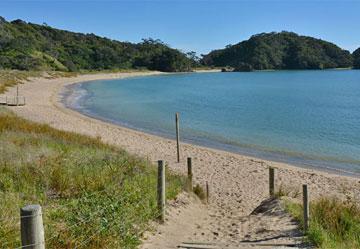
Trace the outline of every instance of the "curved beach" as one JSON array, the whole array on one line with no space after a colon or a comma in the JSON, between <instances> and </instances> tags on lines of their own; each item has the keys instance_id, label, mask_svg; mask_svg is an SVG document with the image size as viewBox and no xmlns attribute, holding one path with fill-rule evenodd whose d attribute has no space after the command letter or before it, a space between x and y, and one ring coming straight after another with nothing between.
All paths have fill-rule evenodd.
<instances>
[{"instance_id":1,"label":"curved beach","mask_svg":"<svg viewBox=\"0 0 360 249\"><path fill-rule=\"evenodd\" d=\"M40 78L33 79L19 86L20 94L26 97L27 103L24 107L10 107L16 114L27 119L41 123L45 123L57 129L75 132L94 137L100 137L102 141L121 147L131 153L148 158L153 161L161 159L166 161L172 170L182 173L186 172L186 157L193 157L193 171L196 184L204 185L208 180L210 188L210 204L205 212L194 211L192 218L197 217L193 225L194 231L190 227L188 233L181 235L199 241L236 242L242 240L245 234L252 232L252 224L244 220L260 203L268 197L268 167L276 167L276 185L294 193L301 192L302 184L308 184L312 199L322 196L336 196L343 199L350 197L356 200L360 200L360 182L358 178L344 176L308 169L299 168L288 164L273 162L214 149L188 144L181 144L181 163L176 163L176 145L175 141L118 126L88 117L65 107L61 100L63 91L67 85L101 79L108 79L159 74L159 72L137 72L129 73L91 74L68 78L50 79ZM193 234L197 226L202 226L202 232ZM13 94L17 91L13 88L8 91L7 95ZM169 239L168 243L177 243L176 239ZM269 222L269 226L275 224ZM204 208L199 203L199 207ZM186 213L185 209L182 213Z\"/></svg>"}]
</instances>

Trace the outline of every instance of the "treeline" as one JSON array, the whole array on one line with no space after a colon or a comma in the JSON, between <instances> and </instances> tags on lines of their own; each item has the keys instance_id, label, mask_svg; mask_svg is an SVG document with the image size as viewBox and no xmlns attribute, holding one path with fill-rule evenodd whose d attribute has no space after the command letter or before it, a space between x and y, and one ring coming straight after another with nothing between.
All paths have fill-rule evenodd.
<instances>
[{"instance_id":1,"label":"treeline","mask_svg":"<svg viewBox=\"0 0 360 249\"><path fill-rule=\"evenodd\" d=\"M207 66L226 67L231 67L238 71L267 70L272 69L276 70L285 69L316 69L339 68L360 68L360 48L352 54L348 51L342 49L332 43L306 36L301 36L291 32L281 32L279 33L273 32L271 33L263 33L253 36L248 40L239 43L235 45L229 45L223 49L213 51L208 54L203 56L202 63Z\"/></svg>"},{"instance_id":2,"label":"treeline","mask_svg":"<svg viewBox=\"0 0 360 249\"><path fill-rule=\"evenodd\" d=\"M45 24L41 25L29 23L19 20L8 22L0 16L0 69L73 71L88 70L136 69L156 70L170 72L191 71L191 68L202 65L208 67L231 67L238 71L245 71L275 69L316 69L360 67L360 48L351 54L332 43L306 36L301 36L291 32L269 33L261 33L235 45L229 45L223 49L215 50L204 56L200 60L193 51L186 54L176 49L171 48L160 40L146 39L139 43L122 42L101 37L91 34L76 33L52 28Z\"/></svg>"},{"instance_id":3,"label":"treeline","mask_svg":"<svg viewBox=\"0 0 360 249\"><path fill-rule=\"evenodd\" d=\"M140 43L136 44L128 42L121 42L100 37L93 34L88 34L76 33L57 29L50 27L46 24L42 25L27 23L21 20L16 20L8 23L4 18L0 17L0 69L39 70L51 70L68 71L91 70L124 69L145 69L165 71L169 72L188 71L196 64L190 54L185 54L178 50L171 48L159 40L149 39L145 39Z\"/></svg>"}]
</instances>

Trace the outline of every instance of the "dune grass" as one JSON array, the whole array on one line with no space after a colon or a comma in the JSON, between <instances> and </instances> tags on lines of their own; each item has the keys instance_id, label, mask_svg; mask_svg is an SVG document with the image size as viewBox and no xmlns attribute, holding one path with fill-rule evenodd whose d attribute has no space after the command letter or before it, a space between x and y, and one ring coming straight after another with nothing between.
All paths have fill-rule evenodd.
<instances>
[{"instance_id":1,"label":"dune grass","mask_svg":"<svg viewBox=\"0 0 360 249\"><path fill-rule=\"evenodd\" d=\"M129 154L122 150L102 143L100 139L95 139L72 133L60 131L47 126L34 123L21 119L0 106L0 248L15 248L20 246L19 208L27 204L40 204L43 209L46 243L46 248L135 248L140 243L139 239L144 231L149 228L149 221L156 219L157 215L156 204L156 187L157 177L156 168L150 162ZM185 187L185 180L180 176L167 172L167 198L173 198Z\"/></svg>"},{"instance_id":2,"label":"dune grass","mask_svg":"<svg viewBox=\"0 0 360 249\"><path fill-rule=\"evenodd\" d=\"M0 70L0 93L4 93L8 87L11 87L22 83L30 78L35 77L41 77L51 79L51 78L68 77L72 77L76 76L80 74L86 74L109 73L116 73L145 72L149 72L149 70L139 68L141 69L118 69L106 70L96 71L84 70L77 72L55 71L32 71L10 70Z\"/></svg>"},{"instance_id":3,"label":"dune grass","mask_svg":"<svg viewBox=\"0 0 360 249\"><path fill-rule=\"evenodd\" d=\"M22 83L30 78L35 77L53 78L64 77L71 77L77 75L76 73L67 72L55 71L32 71L10 70L0 70L0 93L4 93L8 87L11 87L16 85Z\"/></svg>"},{"instance_id":4,"label":"dune grass","mask_svg":"<svg viewBox=\"0 0 360 249\"><path fill-rule=\"evenodd\" d=\"M324 198L311 203L310 208L310 225L307 234L307 239L318 248L325 249L351 249L360 248L360 207L351 201L342 201L335 198ZM299 221L303 228L303 210L302 205L287 201L285 202L286 210L291 214Z\"/></svg>"},{"instance_id":5,"label":"dune grass","mask_svg":"<svg viewBox=\"0 0 360 249\"><path fill-rule=\"evenodd\" d=\"M33 77L40 76L40 72L21 71L17 70L0 70L0 93L1 93L5 92L7 88L15 85L29 78L29 77Z\"/></svg>"}]
</instances>

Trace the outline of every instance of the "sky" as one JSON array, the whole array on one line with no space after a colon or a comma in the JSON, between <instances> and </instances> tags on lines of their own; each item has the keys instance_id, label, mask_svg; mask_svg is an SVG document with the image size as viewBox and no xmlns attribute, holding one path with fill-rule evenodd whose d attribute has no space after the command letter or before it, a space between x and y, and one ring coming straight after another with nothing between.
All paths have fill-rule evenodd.
<instances>
[{"instance_id":1,"label":"sky","mask_svg":"<svg viewBox=\"0 0 360 249\"><path fill-rule=\"evenodd\" d=\"M168 0L127 1L119 0L115 1L105 0L66 0L60 1L50 0L34 1L0 0L0 15L8 20L21 19L25 21L40 24L45 23L56 28L85 33L91 33L121 41L140 42L142 38L150 38L160 39L172 47L180 49L186 52L195 51L198 55L242 41L257 33L286 30L330 41L345 49L352 51L360 46L360 0L347 1L343 0L332 1L324 0L301 1L297 0L280 1L260 0L247 1L243 0L184 0L180 1Z\"/></svg>"}]
</instances>

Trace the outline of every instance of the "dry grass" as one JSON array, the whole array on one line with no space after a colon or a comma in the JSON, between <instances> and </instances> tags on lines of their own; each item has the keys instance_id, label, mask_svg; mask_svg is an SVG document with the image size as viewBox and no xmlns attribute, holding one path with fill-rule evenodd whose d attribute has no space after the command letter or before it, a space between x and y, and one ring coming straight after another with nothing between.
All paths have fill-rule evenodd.
<instances>
[{"instance_id":1,"label":"dry grass","mask_svg":"<svg viewBox=\"0 0 360 249\"><path fill-rule=\"evenodd\" d=\"M55 78L60 77L71 77L76 75L77 74L68 72L52 71L48 72L38 71L30 71L10 70L0 70L0 93L1 93L5 92L8 87L11 87L16 85L22 83L30 78L35 77Z\"/></svg>"},{"instance_id":2,"label":"dry grass","mask_svg":"<svg viewBox=\"0 0 360 249\"><path fill-rule=\"evenodd\" d=\"M11 87L23 83L27 80L34 77L41 77L49 79L55 78L66 77L72 77L76 76L80 74L86 74L109 73L119 73L142 72L146 72L150 70L144 69L112 69L114 70L91 71L84 70L77 72L52 71L32 71L10 70L0 70L0 93L4 93L8 87Z\"/></svg>"},{"instance_id":3,"label":"dry grass","mask_svg":"<svg viewBox=\"0 0 360 249\"><path fill-rule=\"evenodd\" d=\"M300 195L301 194L300 189L295 186L293 186L285 185L281 183L277 188L275 192L275 197L280 198L284 196L290 197L293 198L298 198Z\"/></svg>"},{"instance_id":4,"label":"dry grass","mask_svg":"<svg viewBox=\"0 0 360 249\"><path fill-rule=\"evenodd\" d=\"M203 188L198 184L193 188L193 192L196 193L194 194L198 196L200 200L205 200L206 198L206 194Z\"/></svg>"}]
</instances>

